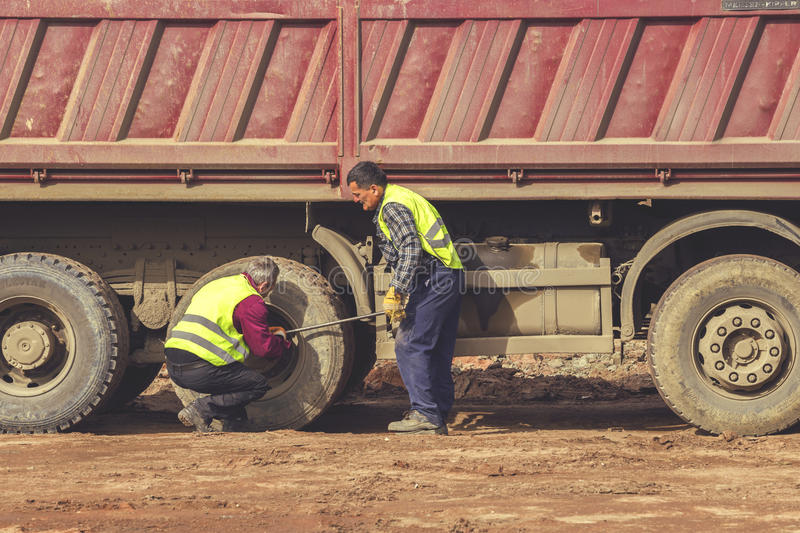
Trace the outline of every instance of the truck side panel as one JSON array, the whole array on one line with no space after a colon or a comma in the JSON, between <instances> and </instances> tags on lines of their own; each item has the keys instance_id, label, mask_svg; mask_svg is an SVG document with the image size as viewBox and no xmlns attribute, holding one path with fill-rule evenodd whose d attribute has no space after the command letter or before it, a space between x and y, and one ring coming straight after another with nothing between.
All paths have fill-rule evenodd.
<instances>
[{"instance_id":1,"label":"truck side panel","mask_svg":"<svg viewBox=\"0 0 800 533\"><path fill-rule=\"evenodd\" d=\"M738 2L687 1L663 3L574 1L532 5L514 0L480 3L371 0L291 3L280 0L223 1L188 7L179 2L66 2L55 7L43 1L9 0L0 12L0 174L3 200L233 200L322 201L348 197L340 178L359 160L377 160L396 181L407 181L432 199L797 198L800 160L800 18L796 9L741 11Z\"/></svg>"}]
</instances>

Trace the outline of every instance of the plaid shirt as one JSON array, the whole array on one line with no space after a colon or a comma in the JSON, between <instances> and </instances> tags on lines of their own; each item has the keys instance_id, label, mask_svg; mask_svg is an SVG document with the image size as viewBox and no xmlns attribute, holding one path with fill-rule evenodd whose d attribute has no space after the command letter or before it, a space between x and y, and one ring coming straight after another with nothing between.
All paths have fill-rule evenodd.
<instances>
[{"instance_id":1,"label":"plaid shirt","mask_svg":"<svg viewBox=\"0 0 800 533\"><path fill-rule=\"evenodd\" d=\"M390 285L395 287L395 291L406 294L411 293L415 287L415 277L418 272L428 267L431 260L436 260L433 256L424 253L420 242L412 212L402 204L395 202L387 203L383 210L383 218L391 236L391 242L387 239L380 227L378 220L383 201L376 210L373 220L377 229L378 245L387 262L394 271L394 275Z\"/></svg>"}]
</instances>

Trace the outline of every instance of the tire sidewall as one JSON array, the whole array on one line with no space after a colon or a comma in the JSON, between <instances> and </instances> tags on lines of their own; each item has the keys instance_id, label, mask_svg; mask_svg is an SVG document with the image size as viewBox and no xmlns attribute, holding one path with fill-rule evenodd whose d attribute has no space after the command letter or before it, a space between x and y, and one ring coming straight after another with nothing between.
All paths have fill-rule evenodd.
<instances>
[{"instance_id":1,"label":"tire sidewall","mask_svg":"<svg viewBox=\"0 0 800 533\"><path fill-rule=\"evenodd\" d=\"M800 344L800 296L790 287L800 281L796 272L777 262L753 256L723 256L698 265L676 280L659 302L648 339L648 357L653 378L661 395L675 412L685 420L713 433L729 430L742 434L764 434L778 431L793 424L800 416L800 368L797 351ZM712 309L725 302L739 300L759 300L770 305L782 316L793 357L784 361L779 385L761 397L736 399L719 394L700 374L695 362L693 345L696 328Z\"/></svg>"}]
</instances>

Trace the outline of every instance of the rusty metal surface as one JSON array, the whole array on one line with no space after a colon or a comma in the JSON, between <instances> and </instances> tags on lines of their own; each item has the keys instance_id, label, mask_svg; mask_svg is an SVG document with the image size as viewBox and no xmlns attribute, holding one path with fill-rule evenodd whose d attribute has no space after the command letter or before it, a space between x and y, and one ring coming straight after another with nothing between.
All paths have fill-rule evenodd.
<instances>
[{"instance_id":1,"label":"rusty metal surface","mask_svg":"<svg viewBox=\"0 0 800 533\"><path fill-rule=\"evenodd\" d=\"M358 160L377 160L394 180L406 182L433 199L658 198L800 198L800 120L800 9L742 11L716 0L666 2L570 0L565 2L385 0L255 0L202 2L106 0L84 1L6 0L0 10L0 199L119 199L115 187L124 187L130 199L228 200L255 182L275 201L346 199L346 185L337 182ZM188 175L196 188L176 191L170 185L185 182ZM97 197L78 187L85 182L100 185ZM36 176L59 186L45 192ZM289 192L293 184L304 187L302 195Z\"/></svg>"}]
</instances>

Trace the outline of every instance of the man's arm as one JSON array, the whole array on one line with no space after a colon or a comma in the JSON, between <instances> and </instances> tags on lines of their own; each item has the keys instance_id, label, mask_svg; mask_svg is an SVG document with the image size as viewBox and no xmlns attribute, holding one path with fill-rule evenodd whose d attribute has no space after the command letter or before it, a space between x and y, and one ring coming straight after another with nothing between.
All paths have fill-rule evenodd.
<instances>
[{"instance_id":1,"label":"man's arm","mask_svg":"<svg viewBox=\"0 0 800 533\"><path fill-rule=\"evenodd\" d=\"M414 290L416 274L422 262L422 256L423 252L412 213L407 207L395 202L389 202L383 208L383 218L388 228L392 241L391 245L396 249L397 257L394 266L394 276L390 284L397 292L408 294Z\"/></svg>"},{"instance_id":2,"label":"man's arm","mask_svg":"<svg viewBox=\"0 0 800 533\"><path fill-rule=\"evenodd\" d=\"M268 322L268 309L262 298L256 295L251 295L238 304L234 310L233 317L234 327L243 334L245 341L255 357L279 358L290 345L289 341L285 340L281 337L270 333Z\"/></svg>"}]
</instances>

